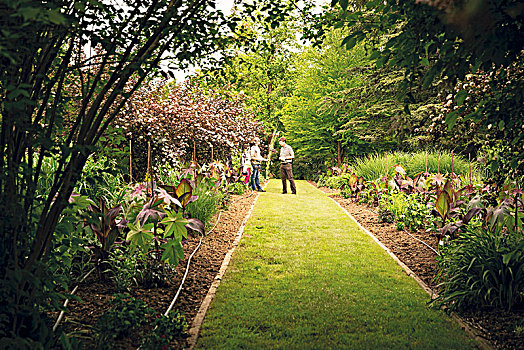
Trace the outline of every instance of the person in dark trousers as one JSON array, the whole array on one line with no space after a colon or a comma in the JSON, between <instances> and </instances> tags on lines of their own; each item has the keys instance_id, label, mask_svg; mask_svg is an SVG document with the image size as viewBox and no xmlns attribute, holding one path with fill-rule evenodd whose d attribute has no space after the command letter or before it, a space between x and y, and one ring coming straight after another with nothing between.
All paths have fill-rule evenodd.
<instances>
[{"instance_id":1,"label":"person in dark trousers","mask_svg":"<svg viewBox=\"0 0 524 350\"><path fill-rule=\"evenodd\" d=\"M282 137L278 140L281 147L279 159L281 163L280 169L281 171L282 189L282 193L285 194L287 193L287 184L286 180L289 180L290 184L291 192L292 194L296 194L296 188L293 177L292 168L292 159L294 158L294 154L293 149L288 144L287 146L285 137Z\"/></svg>"}]
</instances>

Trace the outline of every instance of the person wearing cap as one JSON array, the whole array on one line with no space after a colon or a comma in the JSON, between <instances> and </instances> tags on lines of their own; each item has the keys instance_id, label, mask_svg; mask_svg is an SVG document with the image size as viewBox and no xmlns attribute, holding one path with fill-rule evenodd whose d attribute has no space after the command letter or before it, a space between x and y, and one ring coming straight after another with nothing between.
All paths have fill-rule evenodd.
<instances>
[{"instance_id":1,"label":"person wearing cap","mask_svg":"<svg viewBox=\"0 0 524 350\"><path fill-rule=\"evenodd\" d=\"M265 192L261 187L259 183L259 179L261 166L261 162L268 160L261 156L259 145L261 140L258 138L254 138L253 145L250 150L250 159L252 170L252 172L250 184L251 188L255 191L261 192Z\"/></svg>"},{"instance_id":2,"label":"person wearing cap","mask_svg":"<svg viewBox=\"0 0 524 350\"><path fill-rule=\"evenodd\" d=\"M296 194L296 188L293 177L292 168L292 160L294 157L294 153L292 148L286 142L285 136L279 139L279 143L281 147L279 159L281 163L280 170L281 168L282 191L283 195L287 193L287 185L286 180L289 180L292 194Z\"/></svg>"}]
</instances>

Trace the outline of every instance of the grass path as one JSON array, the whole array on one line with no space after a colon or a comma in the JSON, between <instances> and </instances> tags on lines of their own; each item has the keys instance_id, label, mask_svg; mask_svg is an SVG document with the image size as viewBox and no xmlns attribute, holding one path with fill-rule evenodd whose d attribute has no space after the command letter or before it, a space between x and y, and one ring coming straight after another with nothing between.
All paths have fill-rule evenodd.
<instances>
[{"instance_id":1,"label":"grass path","mask_svg":"<svg viewBox=\"0 0 524 350\"><path fill-rule=\"evenodd\" d=\"M297 181L297 195L281 195L280 181L272 180L260 196L237 249L203 323L197 348L221 349L472 349L474 345L461 329L442 312L427 308L428 295L375 243L352 222L339 207L318 190L306 182Z\"/></svg>"}]
</instances>

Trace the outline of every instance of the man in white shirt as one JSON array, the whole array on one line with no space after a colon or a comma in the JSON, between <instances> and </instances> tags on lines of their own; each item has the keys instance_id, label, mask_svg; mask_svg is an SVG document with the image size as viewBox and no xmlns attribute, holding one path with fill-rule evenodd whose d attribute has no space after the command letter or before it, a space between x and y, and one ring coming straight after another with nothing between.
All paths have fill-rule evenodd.
<instances>
[{"instance_id":1,"label":"man in white shirt","mask_svg":"<svg viewBox=\"0 0 524 350\"><path fill-rule=\"evenodd\" d=\"M261 162L268 160L261 156L259 145L261 140L258 138L254 138L253 145L250 150L250 159L252 170L250 185L252 189L261 192L265 192L261 187L259 183L259 178L261 166Z\"/></svg>"},{"instance_id":2,"label":"man in white shirt","mask_svg":"<svg viewBox=\"0 0 524 350\"><path fill-rule=\"evenodd\" d=\"M282 189L283 187L282 193L285 194L287 193L287 185L286 180L289 180L292 194L296 194L296 188L293 177L292 168L292 159L294 158L294 154L293 149L288 144L287 146L285 137L282 137L278 140L281 147L279 159L281 163L281 171Z\"/></svg>"}]
</instances>

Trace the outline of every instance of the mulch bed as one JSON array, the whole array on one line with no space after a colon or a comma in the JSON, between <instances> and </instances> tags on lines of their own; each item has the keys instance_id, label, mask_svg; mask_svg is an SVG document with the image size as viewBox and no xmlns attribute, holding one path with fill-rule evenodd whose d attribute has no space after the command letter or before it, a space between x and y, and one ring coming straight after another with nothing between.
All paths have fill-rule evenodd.
<instances>
[{"instance_id":1,"label":"mulch bed","mask_svg":"<svg viewBox=\"0 0 524 350\"><path fill-rule=\"evenodd\" d=\"M184 312L187 321L190 326L215 277L218 273L225 256L232 245L240 227L256 197L256 193L249 191L239 196L233 195L227 209L221 213L218 223L212 232L204 238L201 246L192 258L188 274L181 292L173 309ZM89 335L83 341L83 349L92 349L96 343L90 330L101 314L108 310L110 301L116 292L111 281L101 282L99 277L95 273L79 286L77 294L83 302L70 301L66 317L59 326L66 332L83 332ZM150 307L162 314L166 311L175 295L185 272L188 258L198 245L200 237L190 237L184 247L185 259L179 263L172 279L168 280L166 287L148 289L132 287L129 293L132 297L143 300ZM112 349L137 349L142 341L134 335L126 339L120 340L111 346ZM185 349L187 339L180 339L176 344L172 344L172 348ZM211 222L215 224L218 214Z\"/></svg>"},{"instance_id":2,"label":"mulch bed","mask_svg":"<svg viewBox=\"0 0 524 350\"><path fill-rule=\"evenodd\" d=\"M350 213L357 221L374 235L431 288L435 289L435 278L437 271L435 265L435 253L423 244L414 239L403 231L398 231L395 224L380 223L376 213L379 209L357 204L336 194L340 191L324 187L319 187L323 192L332 193L331 197ZM523 320L524 310L515 310L511 312L490 308L460 311L459 316L472 327L479 331L482 337L486 339L497 349L524 349L524 331L515 332L515 326ZM423 241L438 251L438 239L422 231L410 234ZM309 182L315 186L314 182Z\"/></svg>"}]
</instances>

